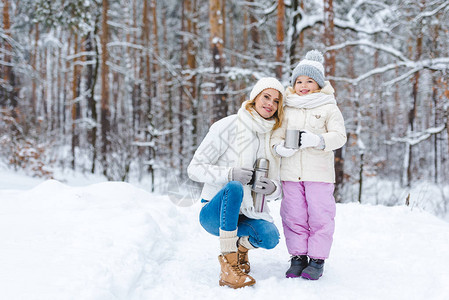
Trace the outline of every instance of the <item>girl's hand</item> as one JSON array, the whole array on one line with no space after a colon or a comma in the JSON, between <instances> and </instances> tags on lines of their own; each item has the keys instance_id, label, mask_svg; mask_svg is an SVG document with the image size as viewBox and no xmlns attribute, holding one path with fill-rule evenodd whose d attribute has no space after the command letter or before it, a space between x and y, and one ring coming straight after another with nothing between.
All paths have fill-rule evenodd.
<instances>
[{"instance_id":1,"label":"girl's hand","mask_svg":"<svg viewBox=\"0 0 449 300\"><path fill-rule=\"evenodd\" d=\"M307 130L302 130L300 136L300 149L302 149L310 147L318 147L320 143L321 140L319 135L313 133Z\"/></svg>"},{"instance_id":2,"label":"girl's hand","mask_svg":"<svg viewBox=\"0 0 449 300\"><path fill-rule=\"evenodd\" d=\"M286 148L284 145L285 142L283 141L281 141L278 145L274 146L275 151L279 156L284 157L290 157L296 153L298 149L296 149Z\"/></svg>"}]
</instances>

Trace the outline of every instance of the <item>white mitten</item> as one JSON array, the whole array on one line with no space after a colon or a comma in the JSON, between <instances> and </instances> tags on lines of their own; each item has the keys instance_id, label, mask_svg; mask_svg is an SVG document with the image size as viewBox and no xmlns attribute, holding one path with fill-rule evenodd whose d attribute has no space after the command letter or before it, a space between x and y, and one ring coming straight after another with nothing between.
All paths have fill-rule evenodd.
<instances>
[{"instance_id":1,"label":"white mitten","mask_svg":"<svg viewBox=\"0 0 449 300\"><path fill-rule=\"evenodd\" d=\"M274 145L275 151L279 156L284 157L290 157L295 154L298 149L285 148L284 143L286 142L282 141L277 145L275 147Z\"/></svg>"},{"instance_id":2,"label":"white mitten","mask_svg":"<svg viewBox=\"0 0 449 300\"><path fill-rule=\"evenodd\" d=\"M319 135L313 133L307 130L303 130L301 131L300 140L300 149L302 149L310 147L315 147L319 146L320 142L321 139L320 139Z\"/></svg>"}]
</instances>

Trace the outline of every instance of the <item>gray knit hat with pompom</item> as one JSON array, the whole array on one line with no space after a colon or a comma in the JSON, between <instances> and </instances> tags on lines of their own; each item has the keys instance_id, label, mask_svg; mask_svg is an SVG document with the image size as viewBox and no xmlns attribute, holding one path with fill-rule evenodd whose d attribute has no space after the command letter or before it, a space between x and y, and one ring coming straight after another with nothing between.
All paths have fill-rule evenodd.
<instances>
[{"instance_id":1,"label":"gray knit hat with pompom","mask_svg":"<svg viewBox=\"0 0 449 300\"><path fill-rule=\"evenodd\" d=\"M324 72L324 68L323 64L324 60L323 55L317 50L312 50L306 53L305 59L301 60L295 68L292 73L291 79L291 83L292 87L294 87L297 77L302 76L307 76L315 80L321 89L325 83Z\"/></svg>"}]
</instances>

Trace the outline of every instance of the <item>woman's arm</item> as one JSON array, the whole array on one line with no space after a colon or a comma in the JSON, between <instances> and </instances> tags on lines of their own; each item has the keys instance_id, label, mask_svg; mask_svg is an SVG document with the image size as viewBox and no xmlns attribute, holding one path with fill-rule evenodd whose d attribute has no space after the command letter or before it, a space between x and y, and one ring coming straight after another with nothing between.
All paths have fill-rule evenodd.
<instances>
[{"instance_id":1,"label":"woman's arm","mask_svg":"<svg viewBox=\"0 0 449 300\"><path fill-rule=\"evenodd\" d=\"M287 126L288 121L286 117L285 116L281 126L281 127L273 131L270 138L270 150L274 156L280 157L279 156L279 154L274 150L274 146L278 145L281 142L285 140L285 134Z\"/></svg>"},{"instance_id":2,"label":"woman's arm","mask_svg":"<svg viewBox=\"0 0 449 300\"><path fill-rule=\"evenodd\" d=\"M231 130L235 130L234 122L227 122L224 120L220 120L212 125L209 130L209 131L195 152L194 156L187 169L187 172L190 179L199 182L215 184L224 184L228 182L228 175L231 167L225 166L220 166L216 164L219 159L229 147Z\"/></svg>"}]
</instances>

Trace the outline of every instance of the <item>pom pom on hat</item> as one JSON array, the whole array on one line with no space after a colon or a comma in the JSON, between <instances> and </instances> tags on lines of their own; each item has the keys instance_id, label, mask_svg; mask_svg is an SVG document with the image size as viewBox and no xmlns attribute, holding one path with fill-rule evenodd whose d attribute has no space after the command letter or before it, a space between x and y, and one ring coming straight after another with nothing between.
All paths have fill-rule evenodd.
<instances>
[{"instance_id":1,"label":"pom pom on hat","mask_svg":"<svg viewBox=\"0 0 449 300\"><path fill-rule=\"evenodd\" d=\"M307 53L305 57L306 60L316 61L322 64L324 63L324 58L322 54L317 50L312 50L308 52Z\"/></svg>"},{"instance_id":2,"label":"pom pom on hat","mask_svg":"<svg viewBox=\"0 0 449 300\"><path fill-rule=\"evenodd\" d=\"M307 76L315 80L321 89L324 85L325 78L324 75L324 65L323 67L324 58L322 54L317 50L312 50L308 51L304 59L298 63L298 64L295 68L292 73L291 79L291 83L292 87L294 87L296 80L299 76Z\"/></svg>"},{"instance_id":3,"label":"pom pom on hat","mask_svg":"<svg viewBox=\"0 0 449 300\"><path fill-rule=\"evenodd\" d=\"M254 99L264 90L270 88L274 89L280 92L283 98L284 96L284 92L285 90L283 86L276 78L272 77L266 77L259 79L257 83L254 86L250 93L250 97L249 101Z\"/></svg>"}]
</instances>

